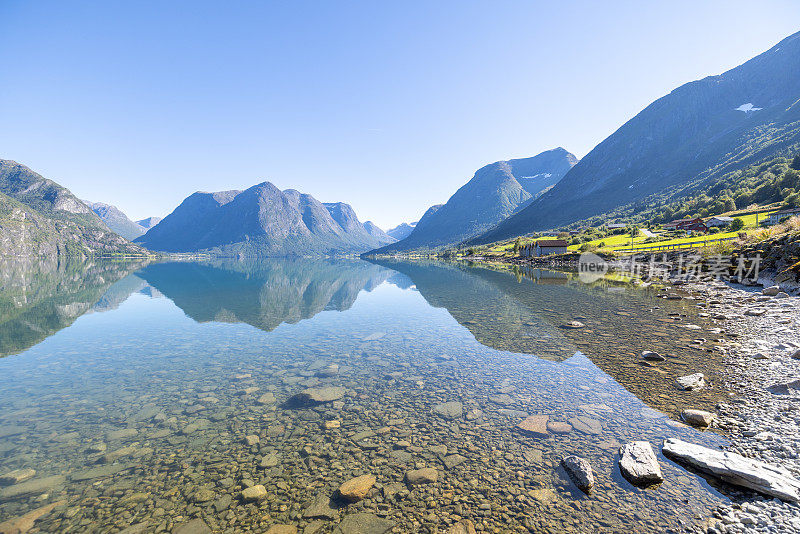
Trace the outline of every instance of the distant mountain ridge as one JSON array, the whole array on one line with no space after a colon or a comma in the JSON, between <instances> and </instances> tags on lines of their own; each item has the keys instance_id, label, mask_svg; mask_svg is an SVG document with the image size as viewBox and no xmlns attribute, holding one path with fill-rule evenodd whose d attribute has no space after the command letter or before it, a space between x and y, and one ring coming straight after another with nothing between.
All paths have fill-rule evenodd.
<instances>
[{"instance_id":1,"label":"distant mountain ridge","mask_svg":"<svg viewBox=\"0 0 800 534\"><path fill-rule=\"evenodd\" d=\"M45 178L25 166L10 160L0 160L0 255L11 256L89 256L95 254L143 254L144 250L111 231L95 213L67 189L53 181Z\"/></svg>"},{"instance_id":2,"label":"distant mountain ridge","mask_svg":"<svg viewBox=\"0 0 800 534\"><path fill-rule=\"evenodd\" d=\"M417 225L417 222L407 223L404 222L396 227L389 230L388 229L386 233L390 236L399 241L408 237Z\"/></svg>"},{"instance_id":3,"label":"distant mountain ridge","mask_svg":"<svg viewBox=\"0 0 800 534\"><path fill-rule=\"evenodd\" d=\"M147 218L135 221L145 232L151 228L157 225L162 219L161 217L152 216Z\"/></svg>"},{"instance_id":4,"label":"distant mountain ridge","mask_svg":"<svg viewBox=\"0 0 800 534\"><path fill-rule=\"evenodd\" d=\"M470 181L456 191L445 204L429 209L406 239L374 251L375 255L421 249L434 249L456 244L479 235L525 206L558 182L577 163L577 157L560 147L528 158L499 161L485 166L478 170Z\"/></svg>"},{"instance_id":5,"label":"distant mountain ridge","mask_svg":"<svg viewBox=\"0 0 800 534\"><path fill-rule=\"evenodd\" d=\"M198 192L187 197L173 212L135 241L152 250L175 252L201 252L231 256L337 255L359 253L394 241L372 223L365 225L360 222L351 206L342 202L323 204L310 195L290 189L282 191L269 182L263 182L244 191Z\"/></svg>"},{"instance_id":6,"label":"distant mountain ridge","mask_svg":"<svg viewBox=\"0 0 800 534\"><path fill-rule=\"evenodd\" d=\"M145 229L137 223L131 220L120 210L115 206L101 202L84 201L85 204L113 231L126 239L131 241L145 233Z\"/></svg>"},{"instance_id":7,"label":"distant mountain ridge","mask_svg":"<svg viewBox=\"0 0 800 534\"><path fill-rule=\"evenodd\" d=\"M725 73L685 84L651 104L593 149L556 185L529 205L471 242L487 243L531 232L552 229L607 212L621 206L636 203L655 193L696 180L713 180L727 173L776 156L788 155L800 147L800 49L800 32L788 37L766 52Z\"/></svg>"}]
</instances>

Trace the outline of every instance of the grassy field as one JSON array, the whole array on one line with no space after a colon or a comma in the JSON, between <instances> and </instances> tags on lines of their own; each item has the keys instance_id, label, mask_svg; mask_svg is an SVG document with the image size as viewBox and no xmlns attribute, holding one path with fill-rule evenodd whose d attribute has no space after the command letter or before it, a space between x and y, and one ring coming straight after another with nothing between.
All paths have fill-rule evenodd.
<instances>
[{"instance_id":1,"label":"grassy field","mask_svg":"<svg viewBox=\"0 0 800 534\"><path fill-rule=\"evenodd\" d=\"M744 223L744 229L734 232L724 232L687 237L671 238L665 235L663 240L647 242L648 238L641 233L632 239L630 234L611 235L581 244L568 246L568 251L578 251L582 245L587 244L594 248L609 252L639 247L650 247L675 245L706 240L711 241L737 236L739 232L751 232L759 226L757 225L769 217L769 212L757 214L748 213L741 214L747 210L740 210L727 213L721 215L742 219ZM484 251L489 254L496 255L512 255L515 240L509 240L494 244ZM557 239L557 236L543 236L538 238L522 237L519 242L523 245L539 240ZM653 231L657 236L667 232L659 231Z\"/></svg>"}]
</instances>

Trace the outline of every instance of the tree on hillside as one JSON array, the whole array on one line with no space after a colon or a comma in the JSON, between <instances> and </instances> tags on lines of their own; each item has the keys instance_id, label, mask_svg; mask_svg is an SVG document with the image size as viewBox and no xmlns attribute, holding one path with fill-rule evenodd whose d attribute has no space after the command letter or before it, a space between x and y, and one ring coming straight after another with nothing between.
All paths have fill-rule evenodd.
<instances>
[{"instance_id":1,"label":"tree on hillside","mask_svg":"<svg viewBox=\"0 0 800 534\"><path fill-rule=\"evenodd\" d=\"M737 231L741 229L745 226L743 219L739 218L734 218L734 219L730 226L731 231Z\"/></svg>"},{"instance_id":2,"label":"tree on hillside","mask_svg":"<svg viewBox=\"0 0 800 534\"><path fill-rule=\"evenodd\" d=\"M725 212L734 211L737 209L736 204L733 198L728 197L724 201L724 210Z\"/></svg>"},{"instance_id":3,"label":"tree on hillside","mask_svg":"<svg viewBox=\"0 0 800 534\"><path fill-rule=\"evenodd\" d=\"M515 255L518 254L521 246L521 241L519 237L515 240L513 247L513 251Z\"/></svg>"},{"instance_id":4,"label":"tree on hillside","mask_svg":"<svg viewBox=\"0 0 800 534\"><path fill-rule=\"evenodd\" d=\"M800 170L800 154L799 154L794 157L794 158L791 165L790 165L792 169L799 170Z\"/></svg>"}]
</instances>

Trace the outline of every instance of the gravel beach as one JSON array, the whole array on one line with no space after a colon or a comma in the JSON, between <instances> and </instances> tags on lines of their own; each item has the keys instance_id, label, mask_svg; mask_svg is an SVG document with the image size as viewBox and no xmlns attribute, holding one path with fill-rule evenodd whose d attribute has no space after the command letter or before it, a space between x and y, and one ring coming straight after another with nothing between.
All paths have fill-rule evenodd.
<instances>
[{"instance_id":1,"label":"gravel beach","mask_svg":"<svg viewBox=\"0 0 800 534\"><path fill-rule=\"evenodd\" d=\"M705 304L700 304L712 318L718 320L728 339L720 348L725 351L728 376L724 387L732 392L731 401L717 405L718 418L716 424L731 441L728 450L784 469L796 477L800 477L800 384L790 385L800 377L800 299L774 288L750 287L720 282L696 282L683 287ZM734 502L730 505L721 507L704 525L706 532L800 532L800 506L747 491L731 492L725 490Z\"/></svg>"}]
</instances>

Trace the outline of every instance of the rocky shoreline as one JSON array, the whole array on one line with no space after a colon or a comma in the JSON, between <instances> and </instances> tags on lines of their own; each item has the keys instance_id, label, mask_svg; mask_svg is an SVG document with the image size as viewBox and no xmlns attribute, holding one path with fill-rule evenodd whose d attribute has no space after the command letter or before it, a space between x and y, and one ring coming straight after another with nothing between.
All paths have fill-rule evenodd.
<instances>
[{"instance_id":1,"label":"rocky shoreline","mask_svg":"<svg viewBox=\"0 0 800 534\"><path fill-rule=\"evenodd\" d=\"M732 256L727 272L716 280L706 276L694 277L676 271L657 273L648 268L649 256L639 260L643 269L638 274L651 282L666 283L664 298L682 298L680 294L696 300L703 316L711 318L717 323L723 336L713 348L725 353L726 380L722 387L731 393L731 401L717 404L716 414L698 411L713 420L713 425L731 442L724 450L776 467L800 480L800 327L800 296L790 296L800 293L800 286L788 270L785 255L768 251L766 268L757 280L744 280L740 283L730 274L737 259L749 251L739 251ZM800 532L800 504L766 496L734 485L727 485L724 492L732 502L717 509L713 515L697 523L696 530L710 534L738 532ZM555 258L515 258L505 262L518 266L578 270L580 257L577 252ZM701 254L696 250L669 253L659 258L673 264L681 254ZM703 270L708 270L709 258L702 258ZM756 246L748 252L766 252ZM632 259L617 260L617 267ZM685 410L682 418L690 424Z\"/></svg>"},{"instance_id":2,"label":"rocky shoreline","mask_svg":"<svg viewBox=\"0 0 800 534\"><path fill-rule=\"evenodd\" d=\"M684 288L706 304L707 312L719 320L728 340L724 346L728 376L725 386L734 395L729 402L719 404L716 424L730 440L729 451L782 468L796 477L800 476L800 383L791 384L800 377L800 298L788 296L772 287L760 291L756 288L718 282L692 282ZM709 533L730 532L800 532L800 506L796 503L789 503L744 491L730 494L733 504L720 508L714 516L706 521L705 531Z\"/></svg>"}]
</instances>

